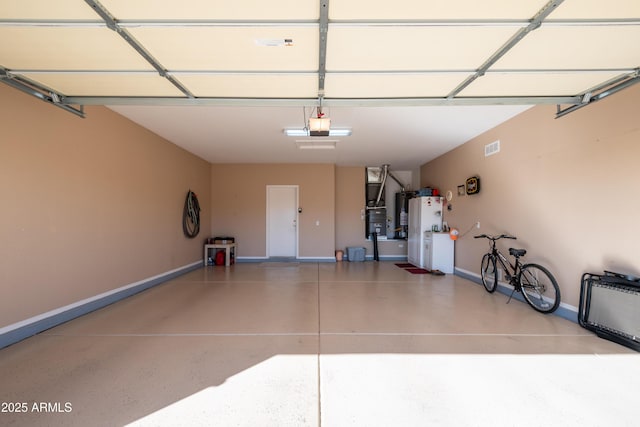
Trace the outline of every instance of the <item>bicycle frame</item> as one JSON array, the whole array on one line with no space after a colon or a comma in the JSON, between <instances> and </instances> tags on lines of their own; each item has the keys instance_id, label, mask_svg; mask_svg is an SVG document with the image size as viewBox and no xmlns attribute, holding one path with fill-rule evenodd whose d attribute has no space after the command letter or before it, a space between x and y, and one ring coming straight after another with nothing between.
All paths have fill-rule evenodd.
<instances>
[{"instance_id":1,"label":"bicycle frame","mask_svg":"<svg viewBox=\"0 0 640 427\"><path fill-rule=\"evenodd\" d=\"M496 242L491 240L491 252L499 262L506 275L506 279L510 282L508 283L512 285L517 289L520 290L520 281L516 280L519 276L522 265L517 257L513 265L496 247Z\"/></svg>"},{"instance_id":2,"label":"bicycle frame","mask_svg":"<svg viewBox=\"0 0 640 427\"><path fill-rule=\"evenodd\" d=\"M515 292L522 292L525 285L521 282L520 277L522 273L522 264L520 261L519 257L515 257L515 262L513 265L506 257L506 256L495 247L495 240L493 243L492 253L500 263L507 277L508 283L514 288L507 302L508 304L510 302Z\"/></svg>"},{"instance_id":3,"label":"bicycle frame","mask_svg":"<svg viewBox=\"0 0 640 427\"><path fill-rule=\"evenodd\" d=\"M516 258L515 264L512 264L500 251L496 249L495 252L496 258L500 263L507 277L506 278L510 284L517 288L520 288L519 284L521 283L517 280L521 266L520 260Z\"/></svg>"},{"instance_id":4,"label":"bicycle frame","mask_svg":"<svg viewBox=\"0 0 640 427\"><path fill-rule=\"evenodd\" d=\"M512 287L513 285L513 289L507 303L510 302L515 292L522 292L523 285L520 279L522 268L522 264L519 258L514 256L516 262L512 263L496 246L496 240L491 240L491 253L495 258L497 263L499 263L505 273L505 278ZM493 275L497 275L497 264L496 267L496 271ZM495 279L497 284L498 276Z\"/></svg>"}]
</instances>

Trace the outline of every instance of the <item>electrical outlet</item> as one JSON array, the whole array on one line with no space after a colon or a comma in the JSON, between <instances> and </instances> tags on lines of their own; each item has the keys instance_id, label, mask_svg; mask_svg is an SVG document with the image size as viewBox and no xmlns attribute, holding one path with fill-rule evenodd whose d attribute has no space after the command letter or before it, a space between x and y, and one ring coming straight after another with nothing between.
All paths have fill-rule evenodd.
<instances>
[{"instance_id":1,"label":"electrical outlet","mask_svg":"<svg viewBox=\"0 0 640 427\"><path fill-rule=\"evenodd\" d=\"M476 224L476 228L479 229L480 229L480 221L477 221Z\"/></svg>"}]
</instances>

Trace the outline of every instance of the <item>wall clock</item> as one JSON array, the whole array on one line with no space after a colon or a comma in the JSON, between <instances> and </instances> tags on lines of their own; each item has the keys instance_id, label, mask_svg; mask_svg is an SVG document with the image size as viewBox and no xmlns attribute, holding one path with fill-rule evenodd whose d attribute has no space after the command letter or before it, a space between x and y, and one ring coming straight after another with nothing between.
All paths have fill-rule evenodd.
<instances>
[{"instance_id":1,"label":"wall clock","mask_svg":"<svg viewBox=\"0 0 640 427\"><path fill-rule=\"evenodd\" d=\"M466 194L469 195L475 194L479 193L480 189L480 179L477 177L471 177L466 180Z\"/></svg>"}]
</instances>

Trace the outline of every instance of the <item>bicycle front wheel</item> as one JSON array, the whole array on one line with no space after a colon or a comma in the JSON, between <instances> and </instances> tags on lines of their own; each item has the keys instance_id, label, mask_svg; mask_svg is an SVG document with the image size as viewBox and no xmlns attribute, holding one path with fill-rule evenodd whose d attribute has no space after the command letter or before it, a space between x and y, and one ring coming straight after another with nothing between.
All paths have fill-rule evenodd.
<instances>
[{"instance_id":1,"label":"bicycle front wheel","mask_svg":"<svg viewBox=\"0 0 640 427\"><path fill-rule=\"evenodd\" d=\"M482 282L485 288L489 293L493 293L497 287L497 282L496 259L492 253L488 253L483 256L481 264L481 276Z\"/></svg>"},{"instance_id":2,"label":"bicycle front wheel","mask_svg":"<svg viewBox=\"0 0 640 427\"><path fill-rule=\"evenodd\" d=\"M527 264L522 267L520 278L523 296L529 305L536 310L543 313L551 313L557 309L560 303L561 296L559 287L556 280L550 272L545 268L536 264Z\"/></svg>"}]
</instances>

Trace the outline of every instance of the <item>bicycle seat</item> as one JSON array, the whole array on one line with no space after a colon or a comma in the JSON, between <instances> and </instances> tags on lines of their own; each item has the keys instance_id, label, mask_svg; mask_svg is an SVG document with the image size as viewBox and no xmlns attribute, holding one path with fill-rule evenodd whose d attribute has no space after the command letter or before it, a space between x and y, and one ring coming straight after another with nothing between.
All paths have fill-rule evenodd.
<instances>
[{"instance_id":1,"label":"bicycle seat","mask_svg":"<svg viewBox=\"0 0 640 427\"><path fill-rule=\"evenodd\" d=\"M525 255L526 254L526 250L524 249L519 249L509 248L509 254L517 258Z\"/></svg>"}]
</instances>

